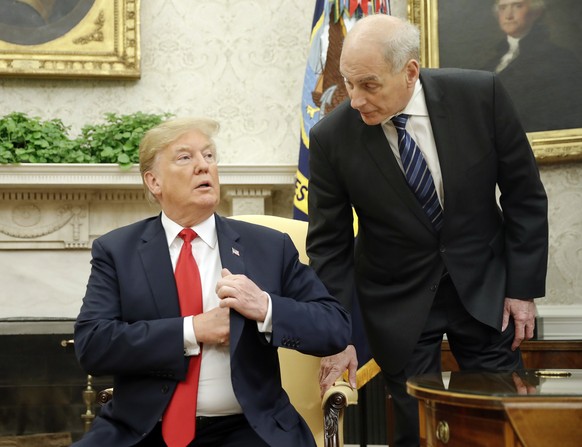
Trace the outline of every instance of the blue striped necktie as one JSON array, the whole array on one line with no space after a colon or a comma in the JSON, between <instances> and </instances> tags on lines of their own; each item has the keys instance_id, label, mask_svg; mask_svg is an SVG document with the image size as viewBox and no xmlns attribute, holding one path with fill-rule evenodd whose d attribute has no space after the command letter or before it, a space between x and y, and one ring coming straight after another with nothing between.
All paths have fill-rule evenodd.
<instances>
[{"instance_id":1,"label":"blue striped necktie","mask_svg":"<svg viewBox=\"0 0 582 447\"><path fill-rule=\"evenodd\" d=\"M411 189L416 196L423 209L427 214L435 229L439 231L443 224L443 211L439 201L431 173L419 147L405 128L409 115L401 114L392 118L394 124L398 135L398 145L405 176Z\"/></svg>"}]
</instances>

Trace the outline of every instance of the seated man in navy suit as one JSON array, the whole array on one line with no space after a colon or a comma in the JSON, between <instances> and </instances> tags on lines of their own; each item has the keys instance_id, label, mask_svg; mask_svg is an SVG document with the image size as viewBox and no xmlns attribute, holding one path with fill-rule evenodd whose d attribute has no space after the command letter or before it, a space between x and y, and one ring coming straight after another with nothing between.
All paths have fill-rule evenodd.
<instances>
[{"instance_id":1,"label":"seated man in navy suit","mask_svg":"<svg viewBox=\"0 0 582 447\"><path fill-rule=\"evenodd\" d=\"M296 249L288 235L260 226L221 217L214 212L221 198L214 137L219 124L209 119L181 118L166 121L146 133L140 145L140 168L147 195L161 205L161 214L115 230L95 240L92 247L92 268L82 307L75 326L75 351L82 366L90 375L114 375L114 396L93 423L90 430L75 446L188 446L295 447L315 446L311 431L291 404L281 385L277 347L290 347L309 354L323 356L338 353L347 346L350 336L350 318L309 267L300 263ZM203 312L183 315L181 284L173 275L180 265L184 229L196 232L190 249L199 271ZM198 391L187 396L186 402L196 401L195 413L177 428L170 428L169 409L199 359Z\"/></svg>"}]
</instances>

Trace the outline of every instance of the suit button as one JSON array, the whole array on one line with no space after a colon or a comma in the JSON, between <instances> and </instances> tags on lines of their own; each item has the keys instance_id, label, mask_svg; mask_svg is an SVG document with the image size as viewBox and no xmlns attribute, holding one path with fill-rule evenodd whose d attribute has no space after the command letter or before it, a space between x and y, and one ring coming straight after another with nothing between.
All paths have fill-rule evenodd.
<instances>
[{"instance_id":1,"label":"suit button","mask_svg":"<svg viewBox=\"0 0 582 447\"><path fill-rule=\"evenodd\" d=\"M167 393L169 389L168 385L163 385L161 389L162 393L165 394Z\"/></svg>"},{"instance_id":2,"label":"suit button","mask_svg":"<svg viewBox=\"0 0 582 447\"><path fill-rule=\"evenodd\" d=\"M432 292L436 292L438 288L438 285L437 284L433 284L430 288L431 293Z\"/></svg>"},{"instance_id":3,"label":"suit button","mask_svg":"<svg viewBox=\"0 0 582 447\"><path fill-rule=\"evenodd\" d=\"M439 250L441 253L445 253L446 251L446 247L443 245L441 245L439 249Z\"/></svg>"}]
</instances>

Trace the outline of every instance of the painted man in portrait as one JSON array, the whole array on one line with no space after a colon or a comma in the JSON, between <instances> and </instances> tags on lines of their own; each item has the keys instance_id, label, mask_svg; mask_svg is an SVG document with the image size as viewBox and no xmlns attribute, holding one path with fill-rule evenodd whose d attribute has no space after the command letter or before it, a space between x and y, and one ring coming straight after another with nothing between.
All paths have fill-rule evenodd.
<instances>
[{"instance_id":1,"label":"painted man in portrait","mask_svg":"<svg viewBox=\"0 0 582 447\"><path fill-rule=\"evenodd\" d=\"M95 0L0 0L0 39L13 44L24 45L38 45L54 40L66 34L78 24L83 19L94 4Z\"/></svg>"},{"instance_id":2,"label":"painted man in portrait","mask_svg":"<svg viewBox=\"0 0 582 447\"><path fill-rule=\"evenodd\" d=\"M483 68L497 73L510 94L514 102L524 127L528 132L576 128L582 128L582 87L580 83L580 75L582 68L581 56L553 42L545 18L546 6L543 0L495 0L494 9L500 28L506 36L496 47L496 55Z\"/></svg>"}]
</instances>

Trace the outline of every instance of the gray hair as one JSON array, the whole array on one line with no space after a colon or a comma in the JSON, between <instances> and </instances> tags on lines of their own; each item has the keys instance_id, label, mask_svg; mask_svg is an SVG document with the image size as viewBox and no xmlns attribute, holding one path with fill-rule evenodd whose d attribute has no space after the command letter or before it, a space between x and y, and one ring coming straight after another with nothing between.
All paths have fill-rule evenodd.
<instances>
[{"instance_id":1,"label":"gray hair","mask_svg":"<svg viewBox=\"0 0 582 447\"><path fill-rule=\"evenodd\" d=\"M409 22L403 21L402 26L398 33L393 34L384 40L381 44L384 50L384 58L387 64L391 66L392 73L399 73L410 59L414 59L420 62L420 32L417 26Z\"/></svg>"},{"instance_id":2,"label":"gray hair","mask_svg":"<svg viewBox=\"0 0 582 447\"><path fill-rule=\"evenodd\" d=\"M209 118L195 117L182 117L167 120L152 128L145 133L140 143L139 150L139 158L140 172L143 180L146 172L153 170L157 155L168 146L190 131L198 131L208 138L214 150L216 149L215 143L213 138L218 132L220 127L218 122ZM150 202L157 202L157 200L144 182L146 197Z\"/></svg>"},{"instance_id":3,"label":"gray hair","mask_svg":"<svg viewBox=\"0 0 582 447\"><path fill-rule=\"evenodd\" d=\"M532 10L536 11L540 11L544 9L545 9L546 5L545 4L545 0L523 0L527 2ZM499 1L501 0L495 0L493 8L494 13L497 14L499 9Z\"/></svg>"},{"instance_id":4,"label":"gray hair","mask_svg":"<svg viewBox=\"0 0 582 447\"><path fill-rule=\"evenodd\" d=\"M390 67L392 74L398 73L403 70L407 62L412 59L416 60L420 62L420 32L417 26L403 19L393 16L388 16L384 14L371 14L357 21L347 35L344 41L344 47L350 46L353 39L357 42L355 45L369 45L378 46L384 58L384 62Z\"/></svg>"}]
</instances>

